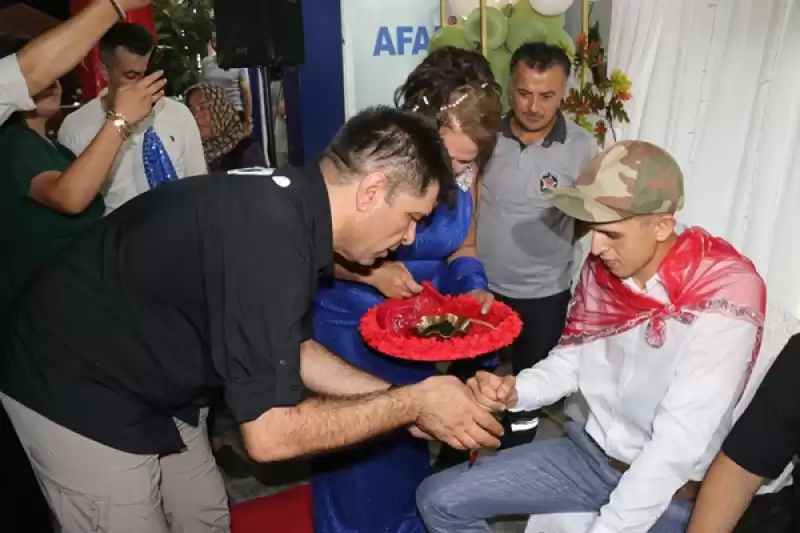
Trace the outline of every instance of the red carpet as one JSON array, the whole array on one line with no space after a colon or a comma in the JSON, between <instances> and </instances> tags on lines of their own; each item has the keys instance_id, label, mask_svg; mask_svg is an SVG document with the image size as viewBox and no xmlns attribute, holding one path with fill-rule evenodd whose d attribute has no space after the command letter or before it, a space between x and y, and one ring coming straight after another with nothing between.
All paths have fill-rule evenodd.
<instances>
[{"instance_id":1,"label":"red carpet","mask_svg":"<svg viewBox=\"0 0 800 533\"><path fill-rule=\"evenodd\" d=\"M232 527L232 533L313 533L312 491L310 485L303 485L276 494L237 504L233 506L231 511Z\"/></svg>"}]
</instances>

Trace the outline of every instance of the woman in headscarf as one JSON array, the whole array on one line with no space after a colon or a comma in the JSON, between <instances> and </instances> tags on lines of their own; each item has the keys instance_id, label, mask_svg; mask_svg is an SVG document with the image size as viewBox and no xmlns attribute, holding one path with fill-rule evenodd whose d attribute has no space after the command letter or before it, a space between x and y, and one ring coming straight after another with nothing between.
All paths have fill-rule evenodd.
<instances>
[{"instance_id":1,"label":"woman in headscarf","mask_svg":"<svg viewBox=\"0 0 800 533\"><path fill-rule=\"evenodd\" d=\"M207 164L210 172L231 170L254 167L267 167L266 159L260 144L249 137L237 112L222 88L210 83L203 83L190 88L186 94L186 102L196 121L201 134Z\"/></svg>"}]
</instances>

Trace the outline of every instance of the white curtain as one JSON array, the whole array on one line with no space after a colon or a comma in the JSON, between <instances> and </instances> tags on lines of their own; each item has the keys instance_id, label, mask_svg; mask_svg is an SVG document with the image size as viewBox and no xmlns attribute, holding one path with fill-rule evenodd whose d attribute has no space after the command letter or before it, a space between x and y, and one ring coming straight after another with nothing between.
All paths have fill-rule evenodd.
<instances>
[{"instance_id":1,"label":"white curtain","mask_svg":"<svg viewBox=\"0 0 800 533\"><path fill-rule=\"evenodd\" d=\"M800 0L613 0L608 57L612 68L620 67L632 79L631 124L618 129L619 138L646 139L669 150L683 166L686 180L686 206L679 218L685 223L702 225L713 233L729 240L754 261L767 283L771 305L791 314L800 314L800 194L800 158L796 156L800 126Z\"/></svg>"}]
</instances>

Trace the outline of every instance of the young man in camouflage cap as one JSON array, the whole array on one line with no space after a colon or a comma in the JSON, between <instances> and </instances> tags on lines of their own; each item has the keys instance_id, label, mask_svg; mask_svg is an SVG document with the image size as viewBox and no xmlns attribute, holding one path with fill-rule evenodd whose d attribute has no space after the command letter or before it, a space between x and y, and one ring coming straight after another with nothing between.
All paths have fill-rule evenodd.
<instances>
[{"instance_id":1,"label":"young man in camouflage cap","mask_svg":"<svg viewBox=\"0 0 800 533\"><path fill-rule=\"evenodd\" d=\"M488 532L487 518L509 515L590 512L598 513L590 532L673 533L685 530L699 483L732 424L733 411L759 343L765 302L765 286L751 263L727 243L696 227L676 232L675 212L683 205L683 176L675 160L660 148L642 141L623 141L593 159L573 186L546 190L546 198L561 211L587 224L592 234L592 246L570 306L566 329L558 345L545 360L513 377L501 378L482 371L469 384L481 404L490 409L530 410L549 405L579 390L586 399L590 410L585 428L570 422L563 438L539 441L479 459L474 467L455 467L426 480L418 491L418 506L431 533Z\"/></svg>"}]
</instances>

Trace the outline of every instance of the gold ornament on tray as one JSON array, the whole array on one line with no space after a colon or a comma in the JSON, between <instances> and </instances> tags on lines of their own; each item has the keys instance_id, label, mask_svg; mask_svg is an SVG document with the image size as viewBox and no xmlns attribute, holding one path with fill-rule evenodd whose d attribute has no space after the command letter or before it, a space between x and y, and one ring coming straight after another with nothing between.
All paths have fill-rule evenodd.
<instances>
[{"instance_id":1,"label":"gold ornament on tray","mask_svg":"<svg viewBox=\"0 0 800 533\"><path fill-rule=\"evenodd\" d=\"M495 326L487 322L481 321L459 316L451 313L442 315L423 316L416 324L414 329L418 336L428 338L437 336L443 339L449 339L455 337L463 337L467 335L473 323L485 326L495 330Z\"/></svg>"}]
</instances>

